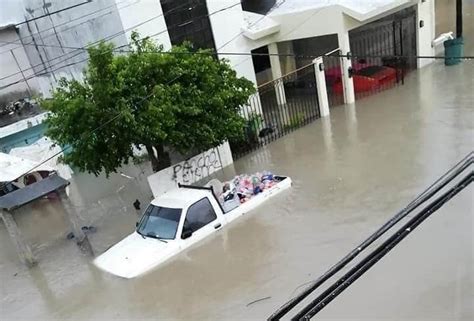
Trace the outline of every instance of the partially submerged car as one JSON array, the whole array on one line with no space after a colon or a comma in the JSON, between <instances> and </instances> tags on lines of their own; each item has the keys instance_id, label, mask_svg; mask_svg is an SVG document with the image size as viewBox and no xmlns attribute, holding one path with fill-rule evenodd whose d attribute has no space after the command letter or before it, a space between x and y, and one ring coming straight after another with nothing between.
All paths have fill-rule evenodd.
<instances>
[{"instance_id":1,"label":"partially submerged car","mask_svg":"<svg viewBox=\"0 0 474 321\"><path fill-rule=\"evenodd\" d=\"M221 191L211 187L202 187L179 185L180 188L169 192L153 200L145 211L134 232L94 260L94 264L102 270L123 278L133 278L148 272L162 263L222 228L227 224L252 210L267 200L290 187L292 183L289 177L271 175L273 184L269 184L267 188L261 188L254 196L238 199L236 194L234 199L229 198L230 194L226 196L226 202L218 195Z\"/></svg>"},{"instance_id":2,"label":"partially submerged car","mask_svg":"<svg viewBox=\"0 0 474 321\"><path fill-rule=\"evenodd\" d=\"M393 85L397 80L397 71L395 68L384 66L380 66L372 65L355 70L353 76L354 89L355 93L369 92L370 91L378 90L386 86ZM343 79L339 78L333 83L332 88L333 92L337 94L343 94L343 87L342 80Z\"/></svg>"}]
</instances>

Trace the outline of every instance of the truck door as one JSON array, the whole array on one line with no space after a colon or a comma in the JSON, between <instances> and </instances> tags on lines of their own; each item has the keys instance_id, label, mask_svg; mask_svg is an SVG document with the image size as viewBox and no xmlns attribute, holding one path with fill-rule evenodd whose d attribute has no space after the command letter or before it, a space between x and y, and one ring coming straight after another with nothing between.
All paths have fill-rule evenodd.
<instances>
[{"instance_id":1,"label":"truck door","mask_svg":"<svg viewBox=\"0 0 474 321\"><path fill-rule=\"evenodd\" d=\"M213 233L217 230L221 228L223 224L222 219L222 215L217 215L209 199L206 197L189 206L186 214L182 231L181 237L183 244L182 248L185 248L199 241Z\"/></svg>"}]
</instances>

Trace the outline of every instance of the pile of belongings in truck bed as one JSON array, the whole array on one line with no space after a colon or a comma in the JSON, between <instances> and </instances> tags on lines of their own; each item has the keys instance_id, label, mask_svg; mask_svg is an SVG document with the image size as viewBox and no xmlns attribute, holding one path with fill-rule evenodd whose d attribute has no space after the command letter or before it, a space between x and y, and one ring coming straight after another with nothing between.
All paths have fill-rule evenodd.
<instances>
[{"instance_id":1,"label":"pile of belongings in truck bed","mask_svg":"<svg viewBox=\"0 0 474 321\"><path fill-rule=\"evenodd\" d=\"M234 179L224 183L221 183L217 180L211 180L206 186L212 186L214 191L225 211L227 212L252 198L254 196L273 186L277 183L274 179L274 175L270 171L265 171L261 173L250 174L243 174L235 177Z\"/></svg>"}]
</instances>

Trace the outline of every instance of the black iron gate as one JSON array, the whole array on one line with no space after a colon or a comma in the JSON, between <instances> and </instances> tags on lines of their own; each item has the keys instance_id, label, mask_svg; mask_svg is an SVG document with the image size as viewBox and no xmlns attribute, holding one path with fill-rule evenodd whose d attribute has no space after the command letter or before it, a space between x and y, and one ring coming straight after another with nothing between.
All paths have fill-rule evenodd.
<instances>
[{"instance_id":1,"label":"black iron gate","mask_svg":"<svg viewBox=\"0 0 474 321\"><path fill-rule=\"evenodd\" d=\"M349 32L352 61L352 72L354 80L354 87L356 99L393 87L399 84L403 84L406 73L417 68L417 63L416 56L417 52L416 45L416 12L414 6L384 18L355 29Z\"/></svg>"},{"instance_id":2,"label":"black iron gate","mask_svg":"<svg viewBox=\"0 0 474 321\"><path fill-rule=\"evenodd\" d=\"M281 78L262 85L257 88L258 92L249 98L249 105L242 107L242 114L246 121L245 134L242 140L238 141L230 142L232 153L234 158L238 158L253 150L257 149L286 134L319 118L320 114L315 77L314 65L310 64L295 71Z\"/></svg>"}]
</instances>

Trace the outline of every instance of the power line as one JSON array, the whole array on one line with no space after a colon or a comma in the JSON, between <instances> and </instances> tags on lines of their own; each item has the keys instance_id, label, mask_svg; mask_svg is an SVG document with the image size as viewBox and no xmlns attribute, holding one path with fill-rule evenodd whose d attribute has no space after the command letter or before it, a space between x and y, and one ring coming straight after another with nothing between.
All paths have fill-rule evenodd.
<instances>
[{"instance_id":1,"label":"power line","mask_svg":"<svg viewBox=\"0 0 474 321\"><path fill-rule=\"evenodd\" d=\"M62 148L60 152L56 153L50 157L48 159L44 160L23 174L18 177L14 180L7 183L5 185L12 182L29 173L40 166L44 164L50 160L58 156L65 151L70 148L72 147L70 146L66 146L68 147ZM103 128L107 125L114 121L116 119L118 119L123 112L123 110L116 115L110 119L106 122L97 127L90 132L89 132L88 136L92 135L95 132ZM154 95L154 93L150 93L150 94L142 98L137 104L140 104ZM168 85L176 80L182 76L182 74L175 77L166 83L165 85ZM213 14L224 11L224 9L222 9L212 13ZM229 6L232 7L238 4L233 4L235 5ZM180 6L175 9L180 8L183 6ZM207 15L210 16L211 14Z\"/></svg>"},{"instance_id":2,"label":"power line","mask_svg":"<svg viewBox=\"0 0 474 321\"><path fill-rule=\"evenodd\" d=\"M400 211L385 223L381 227L334 265L316 280L311 281L312 285L307 288L282 306L266 320L273 321L279 320L289 312L329 279L345 267L358 256L361 252L367 248L412 212L435 195L448 184L452 181L467 168L473 164L474 160L474 153L472 151L452 167L427 188Z\"/></svg>"},{"instance_id":3,"label":"power line","mask_svg":"<svg viewBox=\"0 0 474 321\"><path fill-rule=\"evenodd\" d=\"M191 52L173 52L169 51L165 52L158 52L142 51L142 53L172 55L207 55L214 56L218 54L228 56L267 56L290 57L305 59L313 59L323 56L321 55L308 55L286 54L255 53L249 52L221 52L213 51ZM383 58L389 56L396 59L406 59L410 58L419 59L447 59L445 58L468 60L473 60L474 56L461 56L457 57L437 56L407 55L375 55L371 54L367 55L345 54L332 54L328 57L353 59L370 58ZM7 88L11 86L34 78L38 76L43 76L56 71L87 61L90 58L85 58L85 59L65 65L48 72L27 77L0 87L0 90ZM114 49L113 51L120 53L131 53L134 51L119 49L128 46L124 45ZM75 50L87 50L87 48L78 48ZM57 65L57 63L51 66ZM232 67L236 67L238 64ZM43 69L44 72L47 69Z\"/></svg>"},{"instance_id":4,"label":"power line","mask_svg":"<svg viewBox=\"0 0 474 321\"><path fill-rule=\"evenodd\" d=\"M273 11L278 8L288 0L282 0L282 1L273 7L268 12L253 23L248 26L249 28L252 27L261 21L265 18ZM243 31L241 31L235 36L226 42L218 48L217 47L217 51L225 47L230 43L240 36L245 32Z\"/></svg>"},{"instance_id":5,"label":"power line","mask_svg":"<svg viewBox=\"0 0 474 321\"><path fill-rule=\"evenodd\" d=\"M16 27L23 24L50 16L51 15L55 14L68 10L78 7L83 5L88 4L92 2L92 0L87 0L87 1L71 6L48 13L34 18L23 21L19 23L15 24Z\"/></svg>"},{"instance_id":6,"label":"power line","mask_svg":"<svg viewBox=\"0 0 474 321\"><path fill-rule=\"evenodd\" d=\"M87 48L97 44L103 41L108 41L116 37L145 24L162 16L166 16L164 14L160 14L152 17L135 25L103 38L96 41L90 44L85 47L70 47L75 49L67 53L68 55L73 53L75 51L82 51L74 55L61 60L48 67L50 68L56 66L70 59L72 59L82 54ZM15 73L0 78L2 80L21 74L21 72L32 70L37 67L42 65L46 67L38 72L42 72L47 71L46 63L49 63L63 57L65 55L61 55L43 62ZM166 15L173 13L184 7L188 5L187 3L179 6L170 11ZM36 46L42 46L46 47L50 45L38 45ZM33 75L30 79L34 78L37 75ZM8 87L10 85L5 85L4 88ZM27 45L33 45L31 44L24 44ZM129 45L124 45L124 47ZM76 63L84 62L82 61Z\"/></svg>"},{"instance_id":7,"label":"power line","mask_svg":"<svg viewBox=\"0 0 474 321\"><path fill-rule=\"evenodd\" d=\"M69 145L60 150L60 151L56 153L44 160L34 166L21 175L12 180L8 182L3 183L2 186L5 186L14 182L23 176L33 171L37 168L51 160L60 155L72 147L73 146ZM103 123L86 134L86 136L80 139L85 139L89 137L96 132L100 130L117 119L122 115L125 110L118 113L110 119ZM134 105L140 104L152 97L155 94L153 92L143 97ZM170 84L184 75L182 74L175 77L164 84L165 86Z\"/></svg>"},{"instance_id":8,"label":"power line","mask_svg":"<svg viewBox=\"0 0 474 321\"><path fill-rule=\"evenodd\" d=\"M230 6L211 13L211 14L200 16L182 23L174 25L169 28L163 30L154 34L145 37L148 38L153 38L169 30L180 27L184 24L186 24L194 21L195 20L215 14L229 9L238 5L240 5L240 3L236 3L236 4ZM27 43L29 44L24 44L22 45L33 46L51 48L61 48L75 50L82 50L84 51L88 49L85 47L62 46L57 45L37 44ZM17 44L17 42L12 42L0 41L0 43L5 44ZM149 22L149 20L157 18L155 17L154 17L143 23Z\"/></svg>"},{"instance_id":9,"label":"power line","mask_svg":"<svg viewBox=\"0 0 474 321\"><path fill-rule=\"evenodd\" d=\"M285 35L279 36L282 38L287 35L294 31L296 29L303 25L305 23L315 15L323 9L319 9L314 12L307 18L302 22L300 23L294 28L284 34ZM235 67L249 60L251 58L248 58L238 63ZM284 1L280 4L280 5L284 3Z\"/></svg>"},{"instance_id":10,"label":"power line","mask_svg":"<svg viewBox=\"0 0 474 321\"><path fill-rule=\"evenodd\" d=\"M117 5L128 1L129 0L124 0L119 2L118 2L103 8L78 17L53 26L49 28L41 30L26 36L17 39L21 42L14 41L8 42L4 42L0 47L1 48L9 44L18 44L19 46L0 52L0 54L6 53L10 51L16 49L21 48L25 45L31 44L31 42L27 44L23 43L23 40L30 38L33 40L35 35L39 35L45 32L52 30L55 28L63 26L86 17L94 15L94 14L108 9L116 6L118 11L120 10L134 5L140 2L142 0L135 0L135 2L131 3L119 8ZM113 13L113 10L106 13L93 17L82 22L61 30L63 32L74 28L84 24L93 20ZM42 39L48 38L54 35L54 33L49 34L45 36L44 35Z\"/></svg>"},{"instance_id":11,"label":"power line","mask_svg":"<svg viewBox=\"0 0 474 321\"><path fill-rule=\"evenodd\" d=\"M236 3L233 3L235 4L220 9L213 12L209 14L196 17L187 21L172 26L157 33L156 33L146 37L148 38L152 38L173 29L178 28L186 24L188 24L198 19L209 17L213 15L230 9L241 4L240 2Z\"/></svg>"},{"instance_id":12,"label":"power line","mask_svg":"<svg viewBox=\"0 0 474 321\"><path fill-rule=\"evenodd\" d=\"M72 146L67 146L57 153L56 153L47 159L41 162L23 174L18 177L14 180L5 184L11 183L21 177L29 173L40 166L52 159L58 156ZM98 130L103 128L110 123L119 117L124 112L122 111L116 115L106 122L102 124L90 132L89 135L91 135ZM208 16L218 13L231 8L237 5L240 5L240 2L225 8L223 8L212 13L207 15ZM137 104L139 104L148 99L154 95L154 93L151 93L140 100ZM183 75L179 75L174 78L164 85L168 85L176 80ZM1 89L6 88L4 85ZM153 35L152 36L158 35L160 33ZM196 18L190 21L198 19ZM176 7L181 8L182 6ZM84 60L88 60L88 58ZM202 17L197 17L200 18ZM165 29L168 30L170 29ZM75 64L77 63L72 63ZM65 67L60 67L63 68ZM8 85L9 86L12 84Z\"/></svg>"},{"instance_id":13,"label":"power line","mask_svg":"<svg viewBox=\"0 0 474 321\"><path fill-rule=\"evenodd\" d=\"M119 35L138 27L150 21L160 17L168 15L189 4L185 3L177 7L170 11L165 14L161 14L153 17L145 21L121 31L113 35L106 37L88 45L88 47L92 46L102 41L108 41L114 38ZM208 17L223 11L227 10L241 4L239 2L224 8L215 11L209 14L200 16L182 23L174 25L159 32L148 36L148 38L152 38L169 31L182 26L183 24L188 23L201 18ZM83 53L83 51L87 50L87 47L69 47L74 49L66 54L69 54L75 51L82 51L70 57L66 58L54 64L49 66L50 70L52 66L56 66L68 60L78 56ZM62 57L62 55L31 67L1 78L0 80L3 80L12 77L21 73L22 72L34 69L34 68L45 64ZM2 86L2 89L21 82L26 80L20 80L9 84ZM40 72L47 71L48 67L44 67ZM29 77L27 80L35 78L37 74ZM37 45L47 47L51 45L49 45ZM80 63L86 60L82 60L74 64ZM124 45L117 48L124 47L129 45ZM62 66L60 69L64 68L66 66ZM75 65L73 64L68 66Z\"/></svg>"}]
</instances>

